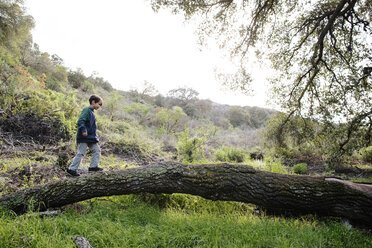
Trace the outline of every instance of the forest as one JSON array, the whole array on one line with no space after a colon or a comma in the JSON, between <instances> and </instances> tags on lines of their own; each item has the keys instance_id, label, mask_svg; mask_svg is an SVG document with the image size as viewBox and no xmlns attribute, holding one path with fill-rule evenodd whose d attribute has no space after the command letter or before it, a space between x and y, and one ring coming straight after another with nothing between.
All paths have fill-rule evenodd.
<instances>
[{"instance_id":1,"label":"forest","mask_svg":"<svg viewBox=\"0 0 372 248\"><path fill-rule=\"evenodd\" d=\"M28 14L22 0L0 0L0 247L372 247L372 81L372 2L368 0L290 1L257 0L253 1L214 0L182 1L175 0L149 1L155 12L165 9L190 21L194 18L200 21L199 34L202 42L213 36L231 56L239 58L240 64L235 75L220 75L223 84L240 91L249 90L251 81L248 63L251 50L263 59L269 59L276 74L271 83L280 111L252 106L230 106L199 98L199 92L187 86L172 89L165 95L160 94L151 82L146 81L129 91L116 90L107 80L94 74L86 75L82 69L72 69L53 51L41 51L30 34L35 25L33 17ZM65 172L77 152L76 137L77 121L91 94L102 96L103 104L96 114L103 172L88 173L91 152L84 159L79 169L80 177L73 178ZM81 239L92 246L79 246ZM290 13L292 20L283 18Z\"/></svg>"}]
</instances>

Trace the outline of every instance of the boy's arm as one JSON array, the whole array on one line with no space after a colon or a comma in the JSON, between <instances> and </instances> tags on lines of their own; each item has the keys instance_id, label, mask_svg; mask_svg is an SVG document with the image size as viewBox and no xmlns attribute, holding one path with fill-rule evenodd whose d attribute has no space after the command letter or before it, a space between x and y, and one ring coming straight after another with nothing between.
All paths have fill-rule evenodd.
<instances>
[{"instance_id":1,"label":"boy's arm","mask_svg":"<svg viewBox=\"0 0 372 248\"><path fill-rule=\"evenodd\" d=\"M77 123L78 125L78 131L81 130L81 131L83 135L83 136L87 136L87 129L85 123L88 120L89 116L89 107L85 108L84 108L79 118Z\"/></svg>"}]
</instances>

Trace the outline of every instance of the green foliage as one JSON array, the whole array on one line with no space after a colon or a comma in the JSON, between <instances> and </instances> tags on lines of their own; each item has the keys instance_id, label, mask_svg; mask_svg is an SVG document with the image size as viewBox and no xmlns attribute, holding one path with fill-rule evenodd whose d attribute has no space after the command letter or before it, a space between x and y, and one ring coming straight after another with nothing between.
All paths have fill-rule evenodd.
<instances>
[{"instance_id":1,"label":"green foliage","mask_svg":"<svg viewBox=\"0 0 372 248\"><path fill-rule=\"evenodd\" d=\"M331 221L321 222L313 218L290 219L252 215L246 204L212 201L197 197L175 194L167 197L170 204L164 209L159 209L156 199L146 200L134 195L105 198L101 198L72 205L58 216L41 218L32 213L19 216L4 211L0 212L0 247L34 247L45 248L53 247L58 248L75 247L71 237L85 237L93 247L248 247L351 247L355 248L370 247L372 243L371 238L360 230Z\"/></svg>"},{"instance_id":2,"label":"green foliage","mask_svg":"<svg viewBox=\"0 0 372 248\"><path fill-rule=\"evenodd\" d=\"M12 191L11 187L12 181L10 178L6 177L4 177L0 176L0 197L2 197L12 192L13 192L14 188Z\"/></svg>"},{"instance_id":3,"label":"green foliage","mask_svg":"<svg viewBox=\"0 0 372 248\"><path fill-rule=\"evenodd\" d=\"M251 107L247 106L249 107L245 107L246 110L249 115L250 119L250 126L253 128L260 128L264 126L266 122L276 111L268 109L265 109L257 107Z\"/></svg>"},{"instance_id":4,"label":"green foliage","mask_svg":"<svg viewBox=\"0 0 372 248\"><path fill-rule=\"evenodd\" d=\"M276 160L268 159L266 159L265 162L265 170L271 172L284 174L288 174L288 170L283 164Z\"/></svg>"},{"instance_id":5,"label":"green foliage","mask_svg":"<svg viewBox=\"0 0 372 248\"><path fill-rule=\"evenodd\" d=\"M189 129L185 129L187 130L178 133L178 141L177 145L178 155L181 157L183 162L189 162L189 163L198 161L202 158L203 154L204 145L206 140L204 136L198 137L199 136L192 137L191 133Z\"/></svg>"},{"instance_id":6,"label":"green foliage","mask_svg":"<svg viewBox=\"0 0 372 248\"><path fill-rule=\"evenodd\" d=\"M335 124L325 124L321 121L303 118L299 116L292 116L288 119L286 114L278 112L271 117L267 123L265 128L262 133L264 141L265 147L271 149L272 153L289 159L305 157L314 159L322 158L328 163L331 168L337 165L337 163L344 162L353 154L353 151L357 151L368 142L367 128L360 132L355 130L353 135L347 130L351 127L347 123Z\"/></svg>"},{"instance_id":7,"label":"green foliage","mask_svg":"<svg viewBox=\"0 0 372 248\"><path fill-rule=\"evenodd\" d=\"M123 110L135 116L137 120L141 123L145 122L146 121L149 114L152 109L152 107L145 104L135 102L130 105L124 107Z\"/></svg>"},{"instance_id":8,"label":"green foliage","mask_svg":"<svg viewBox=\"0 0 372 248\"><path fill-rule=\"evenodd\" d=\"M25 41L30 39L31 35L30 31L34 26L34 21L32 17L28 15L26 15L22 0L0 1L0 58L5 60L8 64L14 65L19 62L22 51L21 46Z\"/></svg>"},{"instance_id":9,"label":"green foliage","mask_svg":"<svg viewBox=\"0 0 372 248\"><path fill-rule=\"evenodd\" d=\"M48 74L45 83L46 87L49 89L60 92L65 92L68 85L67 74L66 68L62 66L56 66L55 70L54 70L50 76Z\"/></svg>"},{"instance_id":10,"label":"green foliage","mask_svg":"<svg viewBox=\"0 0 372 248\"><path fill-rule=\"evenodd\" d=\"M87 80L87 78L84 74L82 70L82 69L79 68L75 71L69 71L68 74L68 81L71 86L76 89L80 88L83 83L83 82Z\"/></svg>"},{"instance_id":11,"label":"green foliage","mask_svg":"<svg viewBox=\"0 0 372 248\"><path fill-rule=\"evenodd\" d=\"M124 121L112 121L104 118L100 118L97 120L97 124L102 131L108 134L113 133L115 133L119 135L129 135L127 134L135 135L138 131L134 126L134 125Z\"/></svg>"},{"instance_id":12,"label":"green foliage","mask_svg":"<svg viewBox=\"0 0 372 248\"><path fill-rule=\"evenodd\" d=\"M186 116L186 115L180 107L176 106L170 109L164 108L156 108L155 111L154 123L158 126L158 132L160 135L174 133L177 129L181 127L182 123Z\"/></svg>"},{"instance_id":13,"label":"green foliage","mask_svg":"<svg viewBox=\"0 0 372 248\"><path fill-rule=\"evenodd\" d=\"M207 127L202 127L198 129L191 130L187 128L183 131L177 134L178 140L177 145L178 155L182 160L184 162L188 163L200 161L204 158L205 152L205 145L208 139L212 138L217 133L217 127L212 125Z\"/></svg>"},{"instance_id":14,"label":"green foliage","mask_svg":"<svg viewBox=\"0 0 372 248\"><path fill-rule=\"evenodd\" d=\"M298 117L294 117L290 118L285 126L282 125L283 121L287 118L285 114L278 111L277 113L273 114L266 124L265 128L262 132L264 143L267 148L272 149L274 154L287 158L302 157L302 156L309 157L314 157L324 155L324 150L321 145L325 145L324 138L324 134L320 133L321 129L321 125L314 121Z\"/></svg>"},{"instance_id":15,"label":"green foliage","mask_svg":"<svg viewBox=\"0 0 372 248\"><path fill-rule=\"evenodd\" d=\"M41 78L45 82L45 86L49 89L61 92L67 92L71 88L68 83L68 77L67 68L61 64L63 64L63 60L59 56L54 54L51 56L45 52L40 52L38 44L32 44L32 40L29 40L23 44L21 50L22 48L23 53L21 57L21 62L22 66L27 67L28 71L36 78Z\"/></svg>"},{"instance_id":16,"label":"green foliage","mask_svg":"<svg viewBox=\"0 0 372 248\"><path fill-rule=\"evenodd\" d=\"M114 116L116 111L118 111L119 107L119 102L124 98L116 91L111 91L109 97L109 98L105 104L105 108L108 110L109 114L109 118L112 122L114 120Z\"/></svg>"},{"instance_id":17,"label":"green foliage","mask_svg":"<svg viewBox=\"0 0 372 248\"><path fill-rule=\"evenodd\" d=\"M85 80L81 83L80 88L81 90L85 92L92 92L94 88L93 84L88 81L89 80Z\"/></svg>"},{"instance_id":18,"label":"green foliage","mask_svg":"<svg viewBox=\"0 0 372 248\"><path fill-rule=\"evenodd\" d=\"M113 170L117 169L121 169L128 168L128 165L120 159L116 157L112 154L108 155L110 156L101 156L100 161L100 167L104 168L106 170L113 169Z\"/></svg>"},{"instance_id":19,"label":"green foliage","mask_svg":"<svg viewBox=\"0 0 372 248\"><path fill-rule=\"evenodd\" d=\"M361 158L365 161L368 162L372 163L372 146L367 147L363 148L360 151Z\"/></svg>"},{"instance_id":20,"label":"green foliage","mask_svg":"<svg viewBox=\"0 0 372 248\"><path fill-rule=\"evenodd\" d=\"M220 148L215 152L215 158L217 161L221 161L225 162L228 161L228 150L227 152L225 148L224 150L224 147ZM226 148L228 149L227 146Z\"/></svg>"},{"instance_id":21,"label":"green foliage","mask_svg":"<svg viewBox=\"0 0 372 248\"><path fill-rule=\"evenodd\" d=\"M78 104L74 93L68 94L67 95L53 91L49 90L44 90L31 95L30 99L23 102L25 111L27 109L31 111L40 115L47 115L55 117L63 124L68 132L72 135L74 132L76 123L76 119L79 115Z\"/></svg>"},{"instance_id":22,"label":"green foliage","mask_svg":"<svg viewBox=\"0 0 372 248\"><path fill-rule=\"evenodd\" d=\"M233 126L234 127L243 126L243 125L247 126L251 126L252 125L250 122L250 117L249 113L244 110L243 108L236 106L231 106L226 114L230 122Z\"/></svg>"},{"instance_id":23,"label":"green foliage","mask_svg":"<svg viewBox=\"0 0 372 248\"><path fill-rule=\"evenodd\" d=\"M90 76L89 78L89 82L95 87L100 87L105 90L109 92L110 92L114 89L113 88L109 82L103 78L101 77L96 77Z\"/></svg>"},{"instance_id":24,"label":"green foliage","mask_svg":"<svg viewBox=\"0 0 372 248\"><path fill-rule=\"evenodd\" d=\"M238 162L236 163L244 162L246 153L242 150L236 148L224 147L220 147L215 153L215 159L219 161L226 162Z\"/></svg>"},{"instance_id":25,"label":"green foliage","mask_svg":"<svg viewBox=\"0 0 372 248\"><path fill-rule=\"evenodd\" d=\"M274 158L267 156L266 155L264 160L251 160L248 162L248 166L249 165L260 170L272 172L277 173L285 174L289 174L289 170L283 165L279 159Z\"/></svg>"},{"instance_id":26,"label":"green foliage","mask_svg":"<svg viewBox=\"0 0 372 248\"><path fill-rule=\"evenodd\" d=\"M243 203L240 202L214 201L213 202L202 197L184 194L155 194L143 193L136 196L143 201L152 205L158 207L162 209L172 209L182 211L190 211L204 213L226 214L231 213L240 213L244 214L253 213L255 207L251 204Z\"/></svg>"},{"instance_id":27,"label":"green foliage","mask_svg":"<svg viewBox=\"0 0 372 248\"><path fill-rule=\"evenodd\" d=\"M23 102L28 93L34 93L44 88L44 81L35 79L25 68L18 66L10 67L3 63L0 62L0 66L6 70L0 72L0 74L2 77L0 83L0 92L2 96L0 99L0 108L6 112L11 111L19 111L19 103Z\"/></svg>"},{"instance_id":28,"label":"green foliage","mask_svg":"<svg viewBox=\"0 0 372 248\"><path fill-rule=\"evenodd\" d=\"M46 90L44 82L45 78L45 73L39 79L32 76L26 68L20 66L16 66L6 71L4 76L6 80L0 82L0 92L4 97L0 98L0 108L3 112L0 122L1 125L5 125L5 129L19 128L29 126L27 130L17 130L21 133L32 136L40 136L40 132L44 132L45 137L52 135L51 140L68 139L70 134L72 134L74 126L72 118L76 116L76 100L74 94L63 94L50 90ZM42 127L50 126L47 133ZM36 130L38 123L39 123L39 131Z\"/></svg>"},{"instance_id":29,"label":"green foliage","mask_svg":"<svg viewBox=\"0 0 372 248\"><path fill-rule=\"evenodd\" d=\"M372 184L372 177L368 178L362 179L353 179L349 181L360 183L367 183Z\"/></svg>"},{"instance_id":30,"label":"green foliage","mask_svg":"<svg viewBox=\"0 0 372 248\"><path fill-rule=\"evenodd\" d=\"M293 166L293 172L297 174L306 174L307 172L307 164L305 163L300 163Z\"/></svg>"}]
</instances>

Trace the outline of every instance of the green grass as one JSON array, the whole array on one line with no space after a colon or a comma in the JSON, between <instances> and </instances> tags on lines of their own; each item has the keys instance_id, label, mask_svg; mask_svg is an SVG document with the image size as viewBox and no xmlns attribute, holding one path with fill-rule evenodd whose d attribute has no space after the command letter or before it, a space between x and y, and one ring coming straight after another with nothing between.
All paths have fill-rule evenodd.
<instances>
[{"instance_id":1,"label":"green grass","mask_svg":"<svg viewBox=\"0 0 372 248\"><path fill-rule=\"evenodd\" d=\"M280 162L273 160L271 160L269 159L264 161L260 160L250 160L247 164L259 170L267 171L276 173L287 174L292 174L292 172L282 164Z\"/></svg>"},{"instance_id":2,"label":"green grass","mask_svg":"<svg viewBox=\"0 0 372 248\"><path fill-rule=\"evenodd\" d=\"M372 177L368 178L355 179L349 180L353 182L366 183L372 183Z\"/></svg>"},{"instance_id":3,"label":"green grass","mask_svg":"<svg viewBox=\"0 0 372 248\"><path fill-rule=\"evenodd\" d=\"M0 247L75 247L70 237L85 237L93 247L223 247L354 247L372 247L372 238L356 229L347 227L335 222L324 223L313 219L287 219L276 217L261 217L253 215L251 210L244 205L237 205L231 202L213 202L197 197L177 194L170 196L163 195L158 198L162 201L164 196L171 203L166 207L160 207L153 200L158 197L148 195L152 201L142 201L145 197L133 196L120 196L93 200L70 207L58 216L41 218L30 215L15 216L4 211L0 216ZM186 201L182 208L175 203Z\"/></svg>"},{"instance_id":4,"label":"green grass","mask_svg":"<svg viewBox=\"0 0 372 248\"><path fill-rule=\"evenodd\" d=\"M288 219L279 217L263 216L254 215L255 206L236 202L215 202L191 195L176 194L170 195L163 194L157 195L141 194L137 196L119 196L95 199L69 206L59 216L40 218L33 215L16 216L8 212L0 212L0 247L74 247L71 237L86 237L93 247L268 247L372 247L372 238L359 230L345 226L337 222L330 221L326 223L313 218ZM43 165L49 165L55 163L56 157L49 156L44 153L33 154L25 153L16 153L13 158L2 158L0 165L1 172L8 172L15 169L36 164ZM291 173L285 166L275 161L248 161L248 164L258 169L280 173ZM130 167L132 166L113 156L102 156L100 165L108 170ZM36 161L39 156L47 157L49 161ZM86 161L91 157L87 156Z\"/></svg>"},{"instance_id":5,"label":"green grass","mask_svg":"<svg viewBox=\"0 0 372 248\"><path fill-rule=\"evenodd\" d=\"M16 169L19 169L25 167L29 167L36 164L42 165L55 164L57 159L56 156L48 155L44 152L25 152L17 151L12 154L12 156L0 156L0 173L6 173ZM40 160L37 159L41 157L44 159Z\"/></svg>"}]
</instances>

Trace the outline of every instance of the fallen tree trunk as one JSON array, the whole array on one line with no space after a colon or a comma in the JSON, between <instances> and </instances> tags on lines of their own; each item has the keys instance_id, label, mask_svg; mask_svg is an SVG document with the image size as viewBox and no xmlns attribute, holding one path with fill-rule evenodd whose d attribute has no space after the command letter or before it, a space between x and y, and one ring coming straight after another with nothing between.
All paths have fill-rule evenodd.
<instances>
[{"instance_id":1,"label":"fallen tree trunk","mask_svg":"<svg viewBox=\"0 0 372 248\"><path fill-rule=\"evenodd\" d=\"M349 183L345 183L341 180L328 180L323 177L316 177L278 174L256 170L250 166L221 164L211 165L189 165L167 162L154 165L104 173L94 173L76 178L71 178L33 188L22 190L6 196L0 199L0 206L22 214L30 207L44 209L58 207L96 197L113 195L134 194L143 192L152 193L184 193L201 196L212 200L237 201L251 203L275 212L299 214L316 214L322 216L334 216L347 218L351 221L371 226L372 220L372 186Z\"/></svg>"}]
</instances>

